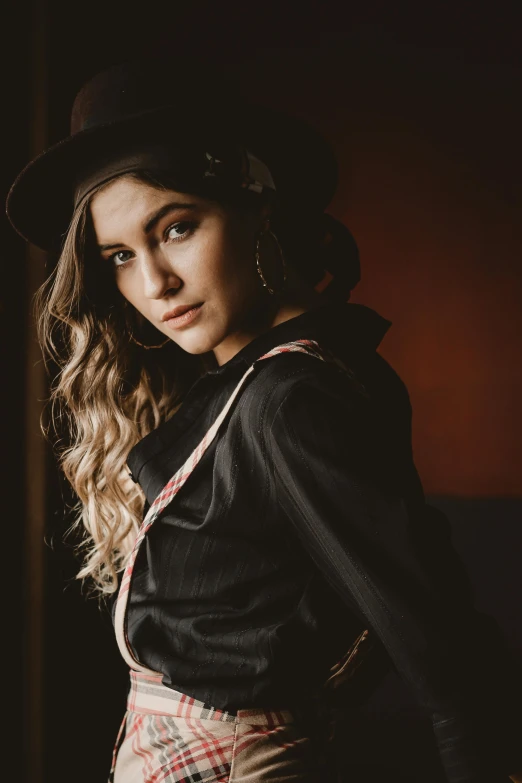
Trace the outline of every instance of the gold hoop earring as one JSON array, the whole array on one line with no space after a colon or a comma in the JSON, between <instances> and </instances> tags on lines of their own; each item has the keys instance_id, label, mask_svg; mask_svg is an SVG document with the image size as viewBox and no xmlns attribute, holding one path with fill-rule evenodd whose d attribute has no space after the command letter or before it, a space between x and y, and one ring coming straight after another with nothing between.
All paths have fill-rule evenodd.
<instances>
[{"instance_id":1,"label":"gold hoop earring","mask_svg":"<svg viewBox=\"0 0 522 783\"><path fill-rule=\"evenodd\" d=\"M287 279L287 270L285 257L279 242L276 236L271 229L268 228L264 231L260 231L256 242L255 257L257 271L261 279L263 285L268 291L272 295L280 294L283 290ZM276 245L281 258L283 274L283 278L281 286L277 291L269 286L263 273L260 262L260 245L261 237L265 234L270 234Z\"/></svg>"},{"instance_id":2,"label":"gold hoop earring","mask_svg":"<svg viewBox=\"0 0 522 783\"><path fill-rule=\"evenodd\" d=\"M136 339L134 335L131 327L129 321L129 315L125 319L125 329L128 335L129 340L133 342L140 347L146 350L159 349L165 346L169 342L171 338L167 337L164 341L158 344L154 345L148 345L143 343ZM123 305L124 309L128 314L130 311L129 306L127 300L123 298Z\"/></svg>"},{"instance_id":3,"label":"gold hoop earring","mask_svg":"<svg viewBox=\"0 0 522 783\"><path fill-rule=\"evenodd\" d=\"M142 343L135 338L131 331L128 331L129 337L132 342L146 350L155 349L159 349L165 346L169 341L170 343L170 339L168 336L162 343L155 345L147 345Z\"/></svg>"}]
</instances>

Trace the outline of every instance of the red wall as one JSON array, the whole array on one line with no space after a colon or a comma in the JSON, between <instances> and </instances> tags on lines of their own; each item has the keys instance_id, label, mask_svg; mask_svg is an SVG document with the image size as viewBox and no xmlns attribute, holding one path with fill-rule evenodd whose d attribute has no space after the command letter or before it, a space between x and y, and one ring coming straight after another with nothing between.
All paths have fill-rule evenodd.
<instances>
[{"instance_id":1,"label":"red wall","mask_svg":"<svg viewBox=\"0 0 522 783\"><path fill-rule=\"evenodd\" d=\"M426 141L407 131L381 136L377 145L371 136L361 135L356 141L357 161L353 168L354 189L360 198L344 212L360 246L364 275L352 298L373 307L394 323L380 349L408 384L414 412L413 427L416 462L428 492L467 495L522 495L522 369L522 304L521 241L515 234L514 212L500 194L483 186L477 174Z\"/></svg>"}]
</instances>

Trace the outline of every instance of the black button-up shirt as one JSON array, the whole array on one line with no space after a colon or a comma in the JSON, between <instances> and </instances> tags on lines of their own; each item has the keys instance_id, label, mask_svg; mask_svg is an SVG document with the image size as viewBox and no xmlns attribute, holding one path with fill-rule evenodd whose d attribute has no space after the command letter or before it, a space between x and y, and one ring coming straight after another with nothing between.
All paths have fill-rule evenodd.
<instances>
[{"instance_id":1,"label":"black button-up shirt","mask_svg":"<svg viewBox=\"0 0 522 783\"><path fill-rule=\"evenodd\" d=\"M363 304L322 305L260 334L220 368L208 372L193 384L176 414L134 446L128 458L128 465L150 504L208 431L246 369L275 345L302 338L315 339L350 367L352 374L304 353L283 353L257 363L222 427L191 476L148 533L136 562L128 609L128 637L140 662L164 675L164 683L218 708L230 710L301 703L328 676L329 670L363 628L372 628L392 664L431 715L449 781L492 783L491 771L508 773L506 752L477 716L489 691L481 654L487 640L503 662L495 621L475 611L467 580L449 540L449 528L443 515L427 505L411 454L411 404L404 384L376 349L391 323Z\"/></svg>"}]
</instances>

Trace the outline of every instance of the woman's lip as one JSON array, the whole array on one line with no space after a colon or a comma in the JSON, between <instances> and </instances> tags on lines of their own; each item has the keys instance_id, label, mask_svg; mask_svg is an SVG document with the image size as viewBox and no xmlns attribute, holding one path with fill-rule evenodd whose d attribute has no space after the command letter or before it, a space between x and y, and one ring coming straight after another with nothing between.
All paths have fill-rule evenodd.
<instances>
[{"instance_id":1,"label":"woman's lip","mask_svg":"<svg viewBox=\"0 0 522 783\"><path fill-rule=\"evenodd\" d=\"M199 304L182 314L178 316L167 319L164 323L171 329L177 329L193 321L199 313L203 304Z\"/></svg>"}]
</instances>

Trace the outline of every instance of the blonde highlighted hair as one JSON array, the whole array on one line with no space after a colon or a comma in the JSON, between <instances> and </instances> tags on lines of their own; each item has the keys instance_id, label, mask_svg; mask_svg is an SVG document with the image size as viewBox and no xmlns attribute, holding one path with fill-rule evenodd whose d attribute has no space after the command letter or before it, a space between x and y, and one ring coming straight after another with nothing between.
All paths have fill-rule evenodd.
<instances>
[{"instance_id":1,"label":"blonde highlighted hair","mask_svg":"<svg viewBox=\"0 0 522 783\"><path fill-rule=\"evenodd\" d=\"M96 250L88 203L84 203L74 213L58 264L37 294L35 299L39 338L45 359L58 367L50 398L50 427L43 427L47 435L51 431L56 439L60 464L77 497L76 514L72 529L80 533L83 564L76 578L90 580L91 588L99 594L111 594L118 588L118 572L124 568L142 519L144 496L140 488L129 477L125 462L130 449L142 438L176 411L188 387L209 367L207 355L188 355L172 341L160 350L145 351L129 339L129 310L116 286L110 265L102 260ZM163 336L157 332L151 343L160 342Z\"/></svg>"}]
</instances>

